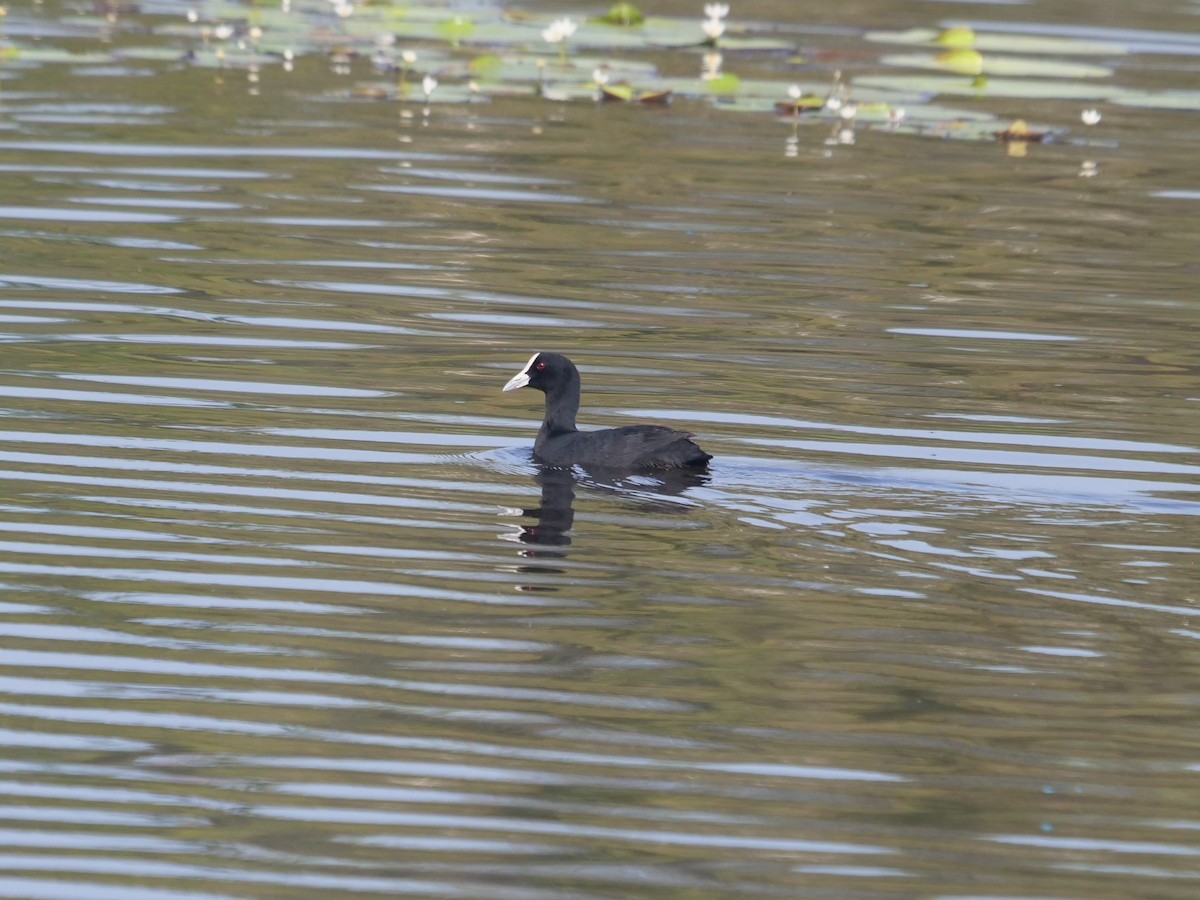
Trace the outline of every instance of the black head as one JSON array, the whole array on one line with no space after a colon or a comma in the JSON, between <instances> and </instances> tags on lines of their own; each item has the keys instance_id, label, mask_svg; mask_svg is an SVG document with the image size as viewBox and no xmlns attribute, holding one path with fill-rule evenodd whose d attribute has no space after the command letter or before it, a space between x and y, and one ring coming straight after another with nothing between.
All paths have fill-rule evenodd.
<instances>
[{"instance_id":1,"label":"black head","mask_svg":"<svg viewBox=\"0 0 1200 900\"><path fill-rule=\"evenodd\" d=\"M527 386L546 392L556 385L565 385L578 380L578 371L572 362L566 357L558 353L542 352L533 355L522 371L507 382L502 390L508 391Z\"/></svg>"}]
</instances>

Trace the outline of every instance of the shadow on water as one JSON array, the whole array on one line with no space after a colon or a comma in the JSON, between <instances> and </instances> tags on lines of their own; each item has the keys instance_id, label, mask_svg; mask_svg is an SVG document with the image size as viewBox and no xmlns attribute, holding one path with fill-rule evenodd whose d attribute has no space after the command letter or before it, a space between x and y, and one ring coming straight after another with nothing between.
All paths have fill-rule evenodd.
<instances>
[{"instance_id":1,"label":"shadow on water","mask_svg":"<svg viewBox=\"0 0 1200 900\"><path fill-rule=\"evenodd\" d=\"M586 470L579 467L569 469L538 466L534 479L541 489L540 503L537 507L521 509L519 515L529 520L512 539L531 546L523 555L530 558L566 557L565 548L572 543L571 531L574 523L576 487L606 492L623 497L640 509L652 508L656 513L666 509L677 511L682 507L673 503L655 502L667 497L677 497L689 489L707 484L712 478L706 470L683 469L644 473L633 473L616 470Z\"/></svg>"}]
</instances>

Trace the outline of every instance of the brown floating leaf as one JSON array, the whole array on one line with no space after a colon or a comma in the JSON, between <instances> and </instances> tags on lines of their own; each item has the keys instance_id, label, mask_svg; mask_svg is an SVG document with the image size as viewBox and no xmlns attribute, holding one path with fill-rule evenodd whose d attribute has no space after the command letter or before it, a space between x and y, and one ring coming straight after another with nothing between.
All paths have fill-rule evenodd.
<instances>
[{"instance_id":1,"label":"brown floating leaf","mask_svg":"<svg viewBox=\"0 0 1200 900\"><path fill-rule=\"evenodd\" d=\"M668 104L672 95L672 91L668 89L653 91L644 91L635 95L632 87L626 83L620 83L609 85L599 85L600 99L605 102L634 102L649 105L663 105Z\"/></svg>"},{"instance_id":2,"label":"brown floating leaf","mask_svg":"<svg viewBox=\"0 0 1200 900\"><path fill-rule=\"evenodd\" d=\"M669 103L673 92L669 90L648 91L641 94L636 98L636 102L648 105L665 105Z\"/></svg>"},{"instance_id":3,"label":"brown floating leaf","mask_svg":"<svg viewBox=\"0 0 1200 900\"><path fill-rule=\"evenodd\" d=\"M992 132L997 141L1007 142L1012 141L1039 143L1047 137L1047 132L1032 131L1024 120L1015 120L1006 130Z\"/></svg>"},{"instance_id":4,"label":"brown floating leaf","mask_svg":"<svg viewBox=\"0 0 1200 900\"><path fill-rule=\"evenodd\" d=\"M774 107L776 115L787 116L821 111L825 105L825 99L814 95L807 95L794 100L792 99L776 102Z\"/></svg>"},{"instance_id":5,"label":"brown floating leaf","mask_svg":"<svg viewBox=\"0 0 1200 900\"><path fill-rule=\"evenodd\" d=\"M629 102L632 98L632 88L627 84L604 84L599 86L601 100L605 102Z\"/></svg>"}]
</instances>

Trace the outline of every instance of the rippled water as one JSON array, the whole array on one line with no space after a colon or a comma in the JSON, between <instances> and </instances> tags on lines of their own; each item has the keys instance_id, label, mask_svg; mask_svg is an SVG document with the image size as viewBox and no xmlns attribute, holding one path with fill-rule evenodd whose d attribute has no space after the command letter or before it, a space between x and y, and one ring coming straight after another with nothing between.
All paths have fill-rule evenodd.
<instances>
[{"instance_id":1,"label":"rippled water","mask_svg":"<svg viewBox=\"0 0 1200 900\"><path fill-rule=\"evenodd\" d=\"M1101 132L1007 157L1000 146L862 133L854 146L826 147L824 127L801 127L798 157L784 153L792 125L681 102L666 110L502 101L400 119L394 104L339 101L321 60L265 75L254 95L234 76L132 65L98 73L48 64L5 72L0 194L1 433L0 896L50 898L480 897L1194 897L1200 877L1200 702L1197 213L1194 112L1110 111ZM679 423L716 457L706 478L609 481L538 471L529 456L541 395L499 389L537 349L566 351L581 364L586 424ZM1156 79L1163 57L1128 60L1128 78ZM1046 101L1045 111L1075 117L1075 104Z\"/></svg>"}]
</instances>

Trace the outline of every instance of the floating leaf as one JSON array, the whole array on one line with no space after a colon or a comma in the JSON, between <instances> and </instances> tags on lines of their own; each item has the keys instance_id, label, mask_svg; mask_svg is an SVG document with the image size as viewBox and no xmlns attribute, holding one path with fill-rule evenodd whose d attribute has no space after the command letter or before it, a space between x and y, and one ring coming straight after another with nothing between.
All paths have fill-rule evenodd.
<instances>
[{"instance_id":1,"label":"floating leaf","mask_svg":"<svg viewBox=\"0 0 1200 900\"><path fill-rule=\"evenodd\" d=\"M723 73L714 78L704 82L706 90L709 94L719 96L731 95L737 93L741 85L741 79L736 75L732 73Z\"/></svg>"},{"instance_id":2,"label":"floating leaf","mask_svg":"<svg viewBox=\"0 0 1200 900\"><path fill-rule=\"evenodd\" d=\"M624 2L618 2L603 16L597 18L596 21L615 26L634 26L644 24L645 18L640 9L632 3Z\"/></svg>"},{"instance_id":3,"label":"floating leaf","mask_svg":"<svg viewBox=\"0 0 1200 900\"><path fill-rule=\"evenodd\" d=\"M946 28L933 39L936 43L953 48L973 48L977 37L971 27L963 26Z\"/></svg>"},{"instance_id":4,"label":"floating leaf","mask_svg":"<svg viewBox=\"0 0 1200 900\"><path fill-rule=\"evenodd\" d=\"M470 75L481 80L495 80L499 78L499 74L505 64L497 54L487 54L475 58L469 63L468 68Z\"/></svg>"},{"instance_id":5,"label":"floating leaf","mask_svg":"<svg viewBox=\"0 0 1200 900\"><path fill-rule=\"evenodd\" d=\"M112 62L115 58L111 53L95 51L77 53L57 48L40 46L36 47L18 46L5 47L5 58L22 62L82 65L94 65Z\"/></svg>"},{"instance_id":6,"label":"floating leaf","mask_svg":"<svg viewBox=\"0 0 1200 900\"><path fill-rule=\"evenodd\" d=\"M814 94L810 94L791 99L776 102L774 107L777 114L782 115L793 115L803 113L809 113L821 111L825 106L825 98Z\"/></svg>"},{"instance_id":7,"label":"floating leaf","mask_svg":"<svg viewBox=\"0 0 1200 900\"><path fill-rule=\"evenodd\" d=\"M1176 90L1166 90L1158 92L1128 92L1109 99L1122 106L1155 109L1192 111L1200 112L1200 91Z\"/></svg>"},{"instance_id":8,"label":"floating leaf","mask_svg":"<svg viewBox=\"0 0 1200 900\"><path fill-rule=\"evenodd\" d=\"M795 42L785 38L731 35L727 34L719 40L719 49L723 52L763 52L793 53L796 48Z\"/></svg>"},{"instance_id":9,"label":"floating leaf","mask_svg":"<svg viewBox=\"0 0 1200 900\"><path fill-rule=\"evenodd\" d=\"M1048 132L1031 130L1025 120L1019 119L1012 122L1007 129L993 132L994 137L1000 141L1016 141L1038 143L1046 139Z\"/></svg>"},{"instance_id":10,"label":"floating leaf","mask_svg":"<svg viewBox=\"0 0 1200 900\"><path fill-rule=\"evenodd\" d=\"M983 73L983 57L977 50L960 48L945 51L934 57L934 63L940 68L961 74L978 75Z\"/></svg>"},{"instance_id":11,"label":"floating leaf","mask_svg":"<svg viewBox=\"0 0 1200 900\"><path fill-rule=\"evenodd\" d=\"M933 75L884 74L858 77L853 81L856 92L861 86L931 95L977 96L984 92L988 97L1028 99L1065 99L1095 101L1114 98L1124 93L1120 88L1092 83L1054 80L1002 78L988 79L982 84L977 84L958 77Z\"/></svg>"},{"instance_id":12,"label":"floating leaf","mask_svg":"<svg viewBox=\"0 0 1200 900\"><path fill-rule=\"evenodd\" d=\"M600 85L601 98L606 101L615 102L627 102L631 100L633 96L633 91L630 85L624 84L614 84L610 85Z\"/></svg>"},{"instance_id":13,"label":"floating leaf","mask_svg":"<svg viewBox=\"0 0 1200 900\"><path fill-rule=\"evenodd\" d=\"M669 90L660 90L656 91L648 91L640 93L636 98L636 102L645 105L665 105L669 103L673 92Z\"/></svg>"},{"instance_id":14,"label":"floating leaf","mask_svg":"<svg viewBox=\"0 0 1200 900\"><path fill-rule=\"evenodd\" d=\"M437 24L437 32L452 44L456 46L471 35L475 29L475 24L470 18L460 15L456 15Z\"/></svg>"},{"instance_id":15,"label":"floating leaf","mask_svg":"<svg viewBox=\"0 0 1200 900\"><path fill-rule=\"evenodd\" d=\"M436 22L425 19L405 19L384 28L375 23L349 21L344 30L361 41L364 54L373 49L377 38L382 34L393 35L401 44L410 45L420 42L444 42L454 46L519 47L541 42L539 30L523 22L511 21L469 19L471 28L452 24L453 20L443 18Z\"/></svg>"},{"instance_id":16,"label":"floating leaf","mask_svg":"<svg viewBox=\"0 0 1200 900\"><path fill-rule=\"evenodd\" d=\"M975 50L950 50L937 54L900 54L884 56L880 61L884 65L896 67L934 69L972 75L982 74L1006 77L1041 77L1071 79L1078 78L1099 78L1112 76L1112 70L1108 67L1056 59L1041 59L992 54L984 55Z\"/></svg>"},{"instance_id":17,"label":"floating leaf","mask_svg":"<svg viewBox=\"0 0 1200 900\"><path fill-rule=\"evenodd\" d=\"M484 78L489 81L518 82L534 83L549 79L570 78L581 82L590 80L595 69L604 69L612 82L644 83L657 80L657 69L651 62L623 59L615 60L604 57L571 55L564 67L556 56L531 53L518 55L492 55L480 57L460 69L453 65L442 66L439 71L449 76Z\"/></svg>"},{"instance_id":18,"label":"floating leaf","mask_svg":"<svg viewBox=\"0 0 1200 900\"><path fill-rule=\"evenodd\" d=\"M398 85L388 82L369 82L356 85L348 91L331 92L330 96L370 100L384 100L418 104L423 106L467 103L486 101L487 97L482 97L467 85L438 83L435 90L428 94L424 93L418 85Z\"/></svg>"},{"instance_id":19,"label":"floating leaf","mask_svg":"<svg viewBox=\"0 0 1200 900\"><path fill-rule=\"evenodd\" d=\"M191 65L203 68L215 68L238 69L258 68L279 63L279 58L273 55L266 55L254 51L235 48L211 48L194 51L188 54L186 58Z\"/></svg>"},{"instance_id":20,"label":"floating leaf","mask_svg":"<svg viewBox=\"0 0 1200 900\"><path fill-rule=\"evenodd\" d=\"M903 120L907 125L921 128L940 127L950 127L962 132L969 126L977 130L973 137L977 139L983 137L986 129L986 138L991 139L990 131L994 129L997 119L993 114L978 110L970 110L933 104L914 105L903 108ZM858 120L868 122L887 121L886 113L882 115L875 105L860 105Z\"/></svg>"},{"instance_id":21,"label":"floating leaf","mask_svg":"<svg viewBox=\"0 0 1200 900\"><path fill-rule=\"evenodd\" d=\"M993 132L994 139L1006 145L1006 154L1012 157L1025 157L1029 143L1041 143L1047 136L1045 132L1040 132L1030 129L1024 120L1016 120L1005 130Z\"/></svg>"},{"instance_id":22,"label":"floating leaf","mask_svg":"<svg viewBox=\"0 0 1200 900\"><path fill-rule=\"evenodd\" d=\"M669 102L672 92L668 90L642 91L635 94L633 88L627 84L599 85L601 100L607 102L634 102L645 105L663 105Z\"/></svg>"},{"instance_id":23,"label":"floating leaf","mask_svg":"<svg viewBox=\"0 0 1200 900\"><path fill-rule=\"evenodd\" d=\"M114 55L120 59L148 61L156 61L177 62L185 59L187 52L179 48L143 46L119 49Z\"/></svg>"},{"instance_id":24,"label":"floating leaf","mask_svg":"<svg viewBox=\"0 0 1200 900\"><path fill-rule=\"evenodd\" d=\"M967 45L983 53L994 53L1041 54L1054 56L1071 55L1109 56L1127 54L1129 49L1120 43L1072 38L998 33L975 33L973 44ZM863 36L872 42L938 47L949 46L937 39L943 33L929 28L915 28L901 32L869 32Z\"/></svg>"}]
</instances>

